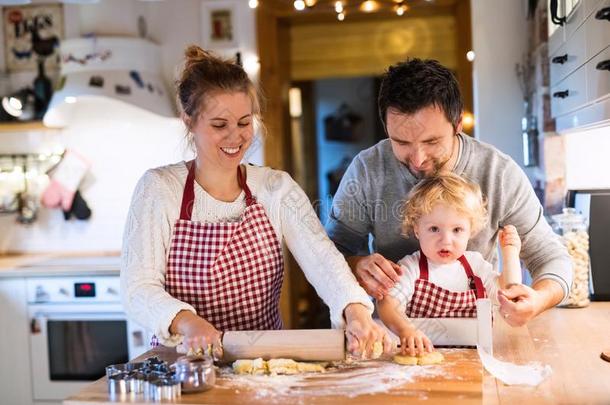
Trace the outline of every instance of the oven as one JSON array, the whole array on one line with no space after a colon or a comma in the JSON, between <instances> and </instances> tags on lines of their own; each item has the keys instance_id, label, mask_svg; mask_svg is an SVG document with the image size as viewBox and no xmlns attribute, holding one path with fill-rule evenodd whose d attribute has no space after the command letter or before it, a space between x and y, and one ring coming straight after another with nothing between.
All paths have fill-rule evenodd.
<instances>
[{"instance_id":1,"label":"oven","mask_svg":"<svg viewBox=\"0 0 610 405\"><path fill-rule=\"evenodd\" d=\"M29 325L30 331L30 359L34 401L47 401L60 400L79 391L87 384L105 375L105 366L116 363L123 363L146 352L149 340L146 330L127 319L120 301L118 276L78 277L42 277L28 279L27 284Z\"/></svg>"}]
</instances>

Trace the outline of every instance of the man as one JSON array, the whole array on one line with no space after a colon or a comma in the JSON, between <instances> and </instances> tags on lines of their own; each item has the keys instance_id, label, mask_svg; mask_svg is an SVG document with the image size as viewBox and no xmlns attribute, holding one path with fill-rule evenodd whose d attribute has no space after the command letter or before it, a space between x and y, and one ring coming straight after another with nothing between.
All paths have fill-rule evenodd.
<instances>
[{"instance_id":1,"label":"man","mask_svg":"<svg viewBox=\"0 0 610 405\"><path fill-rule=\"evenodd\" d=\"M401 234L401 209L409 191L423 177L432 175L441 169L450 170L479 184L488 201L490 220L486 227L469 242L468 250L477 250L492 264L497 265L497 232L504 224L516 226L522 241L521 257L532 276L533 286L515 285L499 292L500 312L512 326L523 325L541 312L558 304L568 295L572 280L572 268L569 254L543 217L542 209L525 174L511 158L493 147L461 133L463 104L456 79L450 71L434 60L411 59L389 68L383 79L378 100L379 114L389 137L355 157L342 180L335 196L326 229L330 237L345 256L360 283L370 295L380 300L398 280L401 270L396 261L419 248L415 238L406 239ZM374 253L370 254L369 242Z\"/></svg>"}]
</instances>

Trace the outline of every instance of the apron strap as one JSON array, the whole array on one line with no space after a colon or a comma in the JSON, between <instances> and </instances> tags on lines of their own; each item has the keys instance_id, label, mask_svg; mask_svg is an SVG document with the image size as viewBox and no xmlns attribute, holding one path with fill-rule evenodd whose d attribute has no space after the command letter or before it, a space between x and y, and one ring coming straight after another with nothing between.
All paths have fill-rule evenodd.
<instances>
[{"instance_id":1,"label":"apron strap","mask_svg":"<svg viewBox=\"0 0 610 405\"><path fill-rule=\"evenodd\" d=\"M429 275L428 263L427 258L424 254L423 251L420 250L419 266L420 274L419 278L428 281Z\"/></svg>"},{"instance_id":2,"label":"apron strap","mask_svg":"<svg viewBox=\"0 0 610 405\"><path fill-rule=\"evenodd\" d=\"M469 279L470 280L474 280L476 295L477 299L481 299L484 298L484 287L480 278L475 276L469 263L463 254L459 259L458 259L464 268Z\"/></svg>"},{"instance_id":3,"label":"apron strap","mask_svg":"<svg viewBox=\"0 0 610 405\"><path fill-rule=\"evenodd\" d=\"M471 266L463 254L462 256L458 258L464 269L469 280L474 280L476 295L477 298L484 298L484 287L480 278L474 275ZM420 274L419 278L428 281L429 276L428 261L424 254L420 249L420 253L419 266Z\"/></svg>"},{"instance_id":4,"label":"apron strap","mask_svg":"<svg viewBox=\"0 0 610 405\"><path fill-rule=\"evenodd\" d=\"M188 169L188 173L182 197L180 217L181 220L191 220L194 203L194 192L195 170L195 164L194 160L187 162ZM245 193L247 207L254 204L257 200L253 197L244 177L239 165L237 171L238 183Z\"/></svg>"},{"instance_id":5,"label":"apron strap","mask_svg":"<svg viewBox=\"0 0 610 405\"><path fill-rule=\"evenodd\" d=\"M255 203L256 199L253 197L251 192L246 182L245 176L244 175L241 170L241 166L238 166L237 171L238 183L243 190L244 190L246 199L246 205L249 206Z\"/></svg>"},{"instance_id":6,"label":"apron strap","mask_svg":"<svg viewBox=\"0 0 610 405\"><path fill-rule=\"evenodd\" d=\"M188 172L187 178L186 180L182 198L180 216L180 220L189 220L191 219L194 202L194 187L195 173L194 166L195 168L194 160L190 160L192 161L187 162Z\"/></svg>"}]
</instances>

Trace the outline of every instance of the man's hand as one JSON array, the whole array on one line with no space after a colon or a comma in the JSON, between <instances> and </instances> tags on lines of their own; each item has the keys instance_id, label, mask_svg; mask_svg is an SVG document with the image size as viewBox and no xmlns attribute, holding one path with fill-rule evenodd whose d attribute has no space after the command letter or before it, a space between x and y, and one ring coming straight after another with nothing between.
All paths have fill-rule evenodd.
<instances>
[{"instance_id":1,"label":"man's hand","mask_svg":"<svg viewBox=\"0 0 610 405\"><path fill-rule=\"evenodd\" d=\"M511 287L498 291L498 298L500 305L500 314L510 326L522 326L539 314L549 308L553 307L559 303L563 296L563 290L557 282L549 279L545 279L536 283L533 288L522 284L509 286Z\"/></svg>"},{"instance_id":2,"label":"man's hand","mask_svg":"<svg viewBox=\"0 0 610 405\"><path fill-rule=\"evenodd\" d=\"M403 273L399 265L385 258L377 253L367 256L354 256L347 258L349 264L360 285L364 288L367 293L380 301L399 280L399 278Z\"/></svg>"}]
</instances>

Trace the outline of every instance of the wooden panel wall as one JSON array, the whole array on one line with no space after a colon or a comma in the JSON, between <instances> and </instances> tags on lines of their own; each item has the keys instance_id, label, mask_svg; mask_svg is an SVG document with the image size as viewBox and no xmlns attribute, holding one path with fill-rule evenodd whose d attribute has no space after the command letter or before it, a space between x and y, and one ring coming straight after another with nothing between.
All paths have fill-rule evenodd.
<instances>
[{"instance_id":1,"label":"wooden panel wall","mask_svg":"<svg viewBox=\"0 0 610 405\"><path fill-rule=\"evenodd\" d=\"M296 25L290 26L291 60L291 80L313 80L323 78L379 75L390 65L404 59L408 56L415 57L436 59L451 69L458 69L457 52L457 36L456 17L452 15L430 16L370 21L340 22L336 21L325 23Z\"/></svg>"}]
</instances>

